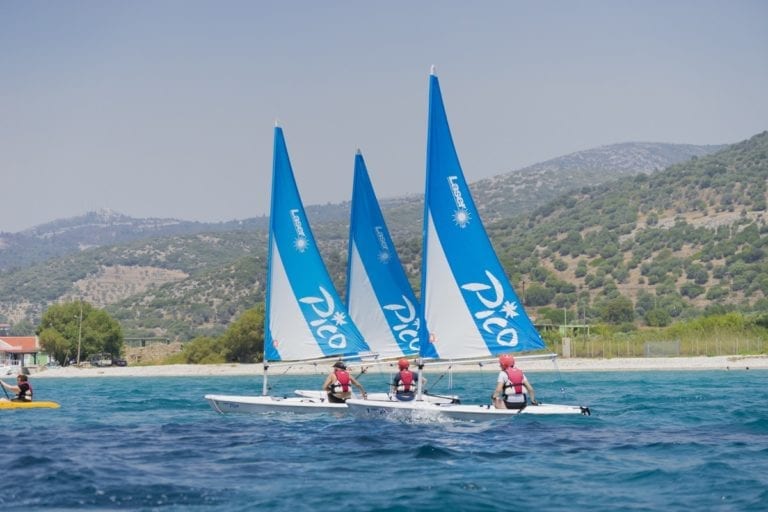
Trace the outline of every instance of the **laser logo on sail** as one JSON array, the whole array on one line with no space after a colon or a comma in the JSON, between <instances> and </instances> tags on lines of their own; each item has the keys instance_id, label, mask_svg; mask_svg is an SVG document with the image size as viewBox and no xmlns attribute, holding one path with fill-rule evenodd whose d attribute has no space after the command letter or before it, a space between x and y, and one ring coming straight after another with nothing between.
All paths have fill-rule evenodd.
<instances>
[{"instance_id":1,"label":"laser logo on sail","mask_svg":"<svg viewBox=\"0 0 768 512\"><path fill-rule=\"evenodd\" d=\"M378 243L379 243L380 251L378 255L378 259L381 263L385 263L389 262L391 255L390 250L385 237L384 232L384 228L381 226L375 226L374 229Z\"/></svg>"},{"instance_id":2,"label":"laser logo on sail","mask_svg":"<svg viewBox=\"0 0 768 512\"><path fill-rule=\"evenodd\" d=\"M459 177L455 176L448 176L447 178L450 190L457 208L453 215L454 223L461 228L467 227L471 219L471 215L468 210L459 186L457 182Z\"/></svg>"},{"instance_id":3,"label":"laser logo on sail","mask_svg":"<svg viewBox=\"0 0 768 512\"><path fill-rule=\"evenodd\" d=\"M294 248L298 251L302 253L307 249L308 245L308 240L304 229L302 223L300 215L298 209L294 209L290 210L291 217L293 226L296 233L296 238L294 241Z\"/></svg>"}]
</instances>

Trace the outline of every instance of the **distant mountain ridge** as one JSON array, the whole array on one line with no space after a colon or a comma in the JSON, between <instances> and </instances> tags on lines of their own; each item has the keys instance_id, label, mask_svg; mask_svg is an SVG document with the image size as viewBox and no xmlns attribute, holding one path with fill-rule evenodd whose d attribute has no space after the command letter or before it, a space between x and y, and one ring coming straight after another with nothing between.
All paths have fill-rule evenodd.
<instances>
[{"instance_id":1,"label":"distant mountain ridge","mask_svg":"<svg viewBox=\"0 0 768 512\"><path fill-rule=\"evenodd\" d=\"M21 233L41 238L59 235L64 233L76 231L84 231L90 228L116 228L124 226L137 231L158 229L167 226L177 226L183 222L175 219L158 219L154 218L136 219L110 209L99 209L77 217L57 220L22 231ZM85 233L88 235L99 234L99 230Z\"/></svg>"},{"instance_id":2,"label":"distant mountain ridge","mask_svg":"<svg viewBox=\"0 0 768 512\"><path fill-rule=\"evenodd\" d=\"M267 229L267 217L260 217L239 221L208 223L161 218L135 218L107 209L102 209L86 213L81 216L57 220L15 233L0 233L0 272L15 268L20 268L94 247L119 244L159 237L186 235L207 232L224 232L242 230Z\"/></svg>"},{"instance_id":3,"label":"distant mountain ridge","mask_svg":"<svg viewBox=\"0 0 768 512\"><path fill-rule=\"evenodd\" d=\"M728 145L698 145L640 142L614 144L577 152L476 182L472 188L476 203L485 220L528 212L568 191L638 174L649 174L681 162L715 153Z\"/></svg>"}]
</instances>

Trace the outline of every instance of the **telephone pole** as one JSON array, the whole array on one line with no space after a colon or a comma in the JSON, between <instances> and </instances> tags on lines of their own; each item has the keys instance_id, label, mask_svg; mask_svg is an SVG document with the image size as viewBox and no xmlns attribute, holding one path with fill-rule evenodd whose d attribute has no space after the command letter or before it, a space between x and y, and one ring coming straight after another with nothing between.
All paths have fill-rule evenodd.
<instances>
[{"instance_id":1,"label":"telephone pole","mask_svg":"<svg viewBox=\"0 0 768 512\"><path fill-rule=\"evenodd\" d=\"M79 327L78 338L77 358L76 363L78 367L80 365L81 349L82 329L83 307L83 303L81 297L80 302Z\"/></svg>"}]
</instances>

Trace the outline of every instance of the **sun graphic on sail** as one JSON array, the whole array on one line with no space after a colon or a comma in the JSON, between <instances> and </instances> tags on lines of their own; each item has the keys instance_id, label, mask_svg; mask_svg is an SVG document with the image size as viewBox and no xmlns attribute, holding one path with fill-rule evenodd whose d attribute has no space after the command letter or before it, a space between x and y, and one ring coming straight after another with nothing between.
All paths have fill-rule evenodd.
<instances>
[{"instance_id":1,"label":"sun graphic on sail","mask_svg":"<svg viewBox=\"0 0 768 512\"><path fill-rule=\"evenodd\" d=\"M345 313L338 311L334 313L333 318L334 323L338 326L347 324L347 321Z\"/></svg>"},{"instance_id":2,"label":"sun graphic on sail","mask_svg":"<svg viewBox=\"0 0 768 512\"><path fill-rule=\"evenodd\" d=\"M456 225L461 228L465 228L469 223L471 219L471 215L468 210L464 209L465 208L460 208L455 211L453 215L453 220Z\"/></svg>"},{"instance_id":3,"label":"sun graphic on sail","mask_svg":"<svg viewBox=\"0 0 768 512\"><path fill-rule=\"evenodd\" d=\"M379 262L385 264L389 262L391 258L390 252L386 251L380 251L377 258Z\"/></svg>"},{"instance_id":4,"label":"sun graphic on sail","mask_svg":"<svg viewBox=\"0 0 768 512\"><path fill-rule=\"evenodd\" d=\"M513 318L519 315L517 302L506 301L502 307L502 310L508 318Z\"/></svg>"},{"instance_id":5,"label":"sun graphic on sail","mask_svg":"<svg viewBox=\"0 0 768 512\"><path fill-rule=\"evenodd\" d=\"M307 248L308 246L308 241L306 237L302 237L300 236L295 239L293 244L295 249L299 252L303 253Z\"/></svg>"}]
</instances>

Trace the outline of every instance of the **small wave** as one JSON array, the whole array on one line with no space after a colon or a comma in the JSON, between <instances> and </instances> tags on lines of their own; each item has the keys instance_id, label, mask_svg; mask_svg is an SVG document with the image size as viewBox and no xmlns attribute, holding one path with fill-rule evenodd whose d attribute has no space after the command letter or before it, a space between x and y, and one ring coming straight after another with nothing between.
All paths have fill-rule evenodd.
<instances>
[{"instance_id":1,"label":"small wave","mask_svg":"<svg viewBox=\"0 0 768 512\"><path fill-rule=\"evenodd\" d=\"M458 454L452 450L432 444L427 444L416 447L415 452L415 458L420 459L447 459L458 458Z\"/></svg>"}]
</instances>

